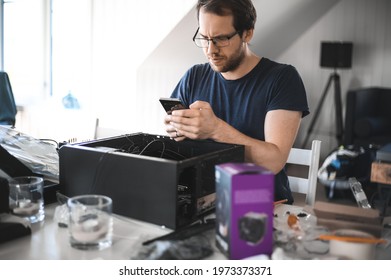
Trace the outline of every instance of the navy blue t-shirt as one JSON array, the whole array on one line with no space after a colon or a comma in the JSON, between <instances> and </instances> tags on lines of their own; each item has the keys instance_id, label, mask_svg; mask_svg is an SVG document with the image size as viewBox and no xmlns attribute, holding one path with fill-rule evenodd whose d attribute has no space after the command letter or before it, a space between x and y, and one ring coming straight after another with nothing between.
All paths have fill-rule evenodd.
<instances>
[{"instance_id":1,"label":"navy blue t-shirt","mask_svg":"<svg viewBox=\"0 0 391 280\"><path fill-rule=\"evenodd\" d=\"M246 135L263 141L265 140L264 129L264 123L267 112L273 110L282 109L302 112L302 117L306 116L309 112L305 89L301 77L293 66L284 64L277 63L266 58L262 58L258 64L248 74L237 80L227 80L219 73L214 71L208 63L196 65L189 69L182 78L172 93L171 97L180 98L187 107L194 102L198 100L208 102L211 106L215 115ZM293 200L285 171L283 170L275 176L275 199L278 200L287 198L291 204Z\"/></svg>"}]
</instances>

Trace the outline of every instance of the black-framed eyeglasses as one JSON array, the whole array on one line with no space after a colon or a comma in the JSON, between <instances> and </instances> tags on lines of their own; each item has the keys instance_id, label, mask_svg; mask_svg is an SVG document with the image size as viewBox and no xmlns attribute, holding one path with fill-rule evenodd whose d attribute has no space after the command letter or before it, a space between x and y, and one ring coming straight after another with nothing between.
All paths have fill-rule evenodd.
<instances>
[{"instance_id":1,"label":"black-framed eyeglasses","mask_svg":"<svg viewBox=\"0 0 391 280\"><path fill-rule=\"evenodd\" d=\"M197 46L201 48L208 48L210 44L210 42L213 42L214 46L219 48L228 46L230 43L230 39L234 37L236 35L240 33L237 31L228 35L215 37L214 38L210 38L196 37L198 33L199 29L199 27L198 27L193 37L193 41L196 45Z\"/></svg>"}]
</instances>

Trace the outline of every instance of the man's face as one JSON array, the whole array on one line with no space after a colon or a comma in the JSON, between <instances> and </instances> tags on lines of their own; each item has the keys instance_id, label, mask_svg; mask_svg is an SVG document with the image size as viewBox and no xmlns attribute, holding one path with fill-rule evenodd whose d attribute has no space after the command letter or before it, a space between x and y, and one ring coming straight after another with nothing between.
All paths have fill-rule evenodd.
<instances>
[{"instance_id":1,"label":"man's face","mask_svg":"<svg viewBox=\"0 0 391 280\"><path fill-rule=\"evenodd\" d=\"M206 56L213 70L223 73L233 71L237 69L243 60L245 55L242 40L238 33L229 40L229 45L222 47L216 47L213 42L209 42L209 47L203 49ZM199 16L199 33L197 36L205 38L212 38L228 36L236 31L233 25L233 19L232 15L228 16L220 16L210 13L206 13L201 9Z\"/></svg>"}]
</instances>

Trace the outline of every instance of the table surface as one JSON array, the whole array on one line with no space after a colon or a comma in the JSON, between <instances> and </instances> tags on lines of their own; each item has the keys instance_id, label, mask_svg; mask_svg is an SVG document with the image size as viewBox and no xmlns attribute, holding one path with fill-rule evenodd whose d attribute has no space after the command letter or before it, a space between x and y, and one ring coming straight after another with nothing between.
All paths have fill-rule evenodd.
<instances>
[{"instance_id":1,"label":"table surface","mask_svg":"<svg viewBox=\"0 0 391 280\"><path fill-rule=\"evenodd\" d=\"M59 227L53 218L56 204L45 205L45 219L42 223L32 224L32 232L31 236L22 237L2 244L0 244L0 259L15 260L56 260L69 259L73 260L80 259L100 259L123 260L134 258L143 246L142 242L170 233L172 230L156 225L117 215L114 215L113 232L113 242L111 247L101 250L81 250L73 248L69 245L68 238L68 228ZM214 246L212 246L215 253L210 257L214 259L226 259Z\"/></svg>"},{"instance_id":2,"label":"table surface","mask_svg":"<svg viewBox=\"0 0 391 280\"><path fill-rule=\"evenodd\" d=\"M103 259L118 260L137 259L137 255L143 250L143 242L172 232L172 230L156 225L117 215L114 215L113 239L113 243L111 247L101 250L94 250L86 251L73 248L69 245L68 238L68 229L60 227L53 219L55 209L58 204L45 205L45 221L32 225L32 233L31 235L0 244L0 259L7 260L72 260L87 259L98 260ZM302 207L286 205L281 205L275 208L275 217L277 212L280 218L282 213L288 210L293 213L303 211ZM390 246L376 248L376 259L391 259L391 250ZM274 258L280 259L299 258L331 259L327 254L311 256L311 255L299 256L295 256L287 255L275 255ZM214 253L206 259L226 259L226 257L215 247L214 234L210 243ZM312 226L316 225L316 217L309 215L303 221L303 226ZM284 232L286 226L283 220L277 220L275 218L274 225ZM390 229L387 234L391 236ZM265 256L260 256L260 258L265 258Z\"/></svg>"}]
</instances>

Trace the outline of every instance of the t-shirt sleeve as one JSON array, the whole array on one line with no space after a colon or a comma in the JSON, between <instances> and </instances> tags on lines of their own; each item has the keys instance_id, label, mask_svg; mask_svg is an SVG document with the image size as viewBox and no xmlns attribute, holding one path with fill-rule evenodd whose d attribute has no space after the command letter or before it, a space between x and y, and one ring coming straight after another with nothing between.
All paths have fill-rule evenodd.
<instances>
[{"instance_id":1,"label":"t-shirt sleeve","mask_svg":"<svg viewBox=\"0 0 391 280\"><path fill-rule=\"evenodd\" d=\"M281 70L277 72L274 81L272 94L271 98L271 102L269 103L268 110L273 110L282 109L302 112L302 118L309 114L309 110L305 88L302 80L298 72L293 66L289 65L285 65Z\"/></svg>"},{"instance_id":2,"label":"t-shirt sleeve","mask_svg":"<svg viewBox=\"0 0 391 280\"><path fill-rule=\"evenodd\" d=\"M176 86L171 94L170 98L179 98L186 107L190 107L190 101L188 97L191 90L190 83L193 71L193 68L190 68L182 77Z\"/></svg>"}]
</instances>

